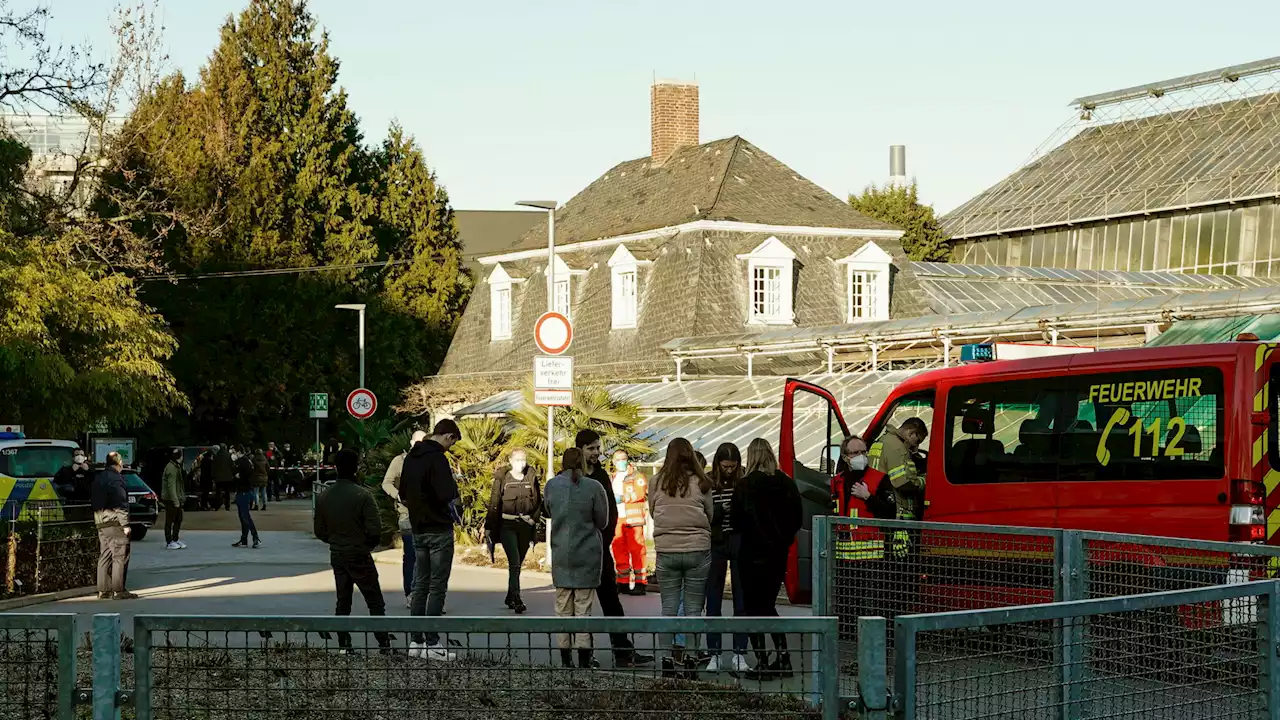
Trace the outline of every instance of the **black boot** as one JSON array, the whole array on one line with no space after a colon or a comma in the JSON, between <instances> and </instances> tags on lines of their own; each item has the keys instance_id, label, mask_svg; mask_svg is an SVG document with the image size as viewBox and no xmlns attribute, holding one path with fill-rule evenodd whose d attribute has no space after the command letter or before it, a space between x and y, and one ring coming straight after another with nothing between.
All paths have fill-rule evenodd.
<instances>
[{"instance_id":1,"label":"black boot","mask_svg":"<svg viewBox=\"0 0 1280 720\"><path fill-rule=\"evenodd\" d=\"M572 652L570 649L560 649L561 665L566 668L574 668L575 666L573 661Z\"/></svg>"},{"instance_id":2,"label":"black boot","mask_svg":"<svg viewBox=\"0 0 1280 720\"><path fill-rule=\"evenodd\" d=\"M598 662L593 658L593 651L589 649L578 649L578 667L585 669L598 669L600 666Z\"/></svg>"},{"instance_id":3,"label":"black boot","mask_svg":"<svg viewBox=\"0 0 1280 720\"><path fill-rule=\"evenodd\" d=\"M517 594L514 599L512 607L516 614L522 614L527 611L527 606L523 602L521 597Z\"/></svg>"},{"instance_id":4,"label":"black boot","mask_svg":"<svg viewBox=\"0 0 1280 720\"><path fill-rule=\"evenodd\" d=\"M785 651L781 651L776 654L774 662L768 667L775 677L790 678L794 675L790 658L789 653Z\"/></svg>"}]
</instances>

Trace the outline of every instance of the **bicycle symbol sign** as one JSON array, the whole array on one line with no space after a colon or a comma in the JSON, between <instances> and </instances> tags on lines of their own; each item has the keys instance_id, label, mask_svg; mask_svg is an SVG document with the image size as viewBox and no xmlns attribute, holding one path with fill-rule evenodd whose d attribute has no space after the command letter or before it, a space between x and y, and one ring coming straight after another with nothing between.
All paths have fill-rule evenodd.
<instances>
[{"instance_id":1,"label":"bicycle symbol sign","mask_svg":"<svg viewBox=\"0 0 1280 720\"><path fill-rule=\"evenodd\" d=\"M357 419L366 419L372 416L376 412L377 406L377 400L375 395L370 390L363 388L358 388L350 393L346 402L346 407L349 414Z\"/></svg>"}]
</instances>

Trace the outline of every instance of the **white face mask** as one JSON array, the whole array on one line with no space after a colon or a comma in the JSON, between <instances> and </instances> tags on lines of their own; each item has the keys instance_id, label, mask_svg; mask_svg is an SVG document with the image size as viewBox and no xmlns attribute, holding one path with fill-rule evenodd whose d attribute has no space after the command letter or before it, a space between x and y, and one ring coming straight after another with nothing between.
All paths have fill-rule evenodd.
<instances>
[{"instance_id":1,"label":"white face mask","mask_svg":"<svg viewBox=\"0 0 1280 720\"><path fill-rule=\"evenodd\" d=\"M78 465L86 463L86 458L83 456L74 456L74 463Z\"/></svg>"},{"instance_id":2,"label":"white face mask","mask_svg":"<svg viewBox=\"0 0 1280 720\"><path fill-rule=\"evenodd\" d=\"M511 459L511 469L513 473L519 474L523 472L527 466L525 459Z\"/></svg>"},{"instance_id":3,"label":"white face mask","mask_svg":"<svg viewBox=\"0 0 1280 720\"><path fill-rule=\"evenodd\" d=\"M866 455L858 455L847 461L850 468L855 471L864 471L868 466L868 459Z\"/></svg>"}]
</instances>

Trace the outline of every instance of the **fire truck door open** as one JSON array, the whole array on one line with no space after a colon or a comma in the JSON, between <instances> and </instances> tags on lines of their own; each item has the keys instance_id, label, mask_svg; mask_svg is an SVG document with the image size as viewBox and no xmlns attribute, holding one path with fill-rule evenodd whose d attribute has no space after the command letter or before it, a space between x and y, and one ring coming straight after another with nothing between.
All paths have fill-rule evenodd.
<instances>
[{"instance_id":1,"label":"fire truck door open","mask_svg":"<svg viewBox=\"0 0 1280 720\"><path fill-rule=\"evenodd\" d=\"M825 515L831 512L832 483L840 456L840 445L849 432L834 396L824 388L800 380L788 379L785 384L778 454L780 469L796 482L803 508L802 528L789 554L786 578L787 596L792 603L809 603L811 592L812 519L814 515Z\"/></svg>"}]
</instances>

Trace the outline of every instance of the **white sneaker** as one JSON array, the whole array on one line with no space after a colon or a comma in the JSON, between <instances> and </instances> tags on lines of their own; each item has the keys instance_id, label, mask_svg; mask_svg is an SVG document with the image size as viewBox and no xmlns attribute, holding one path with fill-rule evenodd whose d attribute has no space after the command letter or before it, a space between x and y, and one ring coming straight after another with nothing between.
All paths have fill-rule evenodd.
<instances>
[{"instance_id":1,"label":"white sneaker","mask_svg":"<svg viewBox=\"0 0 1280 720\"><path fill-rule=\"evenodd\" d=\"M427 658L427 646L425 642L421 643L411 641L409 645L409 656L415 658Z\"/></svg>"},{"instance_id":2,"label":"white sneaker","mask_svg":"<svg viewBox=\"0 0 1280 720\"><path fill-rule=\"evenodd\" d=\"M745 656L744 655L735 653L732 661L730 665L730 673L741 673L749 671L751 669Z\"/></svg>"},{"instance_id":3,"label":"white sneaker","mask_svg":"<svg viewBox=\"0 0 1280 720\"><path fill-rule=\"evenodd\" d=\"M181 549L182 546L177 542L175 541L167 544L165 549L174 550Z\"/></svg>"},{"instance_id":4,"label":"white sneaker","mask_svg":"<svg viewBox=\"0 0 1280 720\"><path fill-rule=\"evenodd\" d=\"M456 653L449 651L442 645L436 644L427 648L425 652L425 657L430 660L445 662L453 662L456 658Z\"/></svg>"},{"instance_id":5,"label":"white sneaker","mask_svg":"<svg viewBox=\"0 0 1280 720\"><path fill-rule=\"evenodd\" d=\"M721 670L720 663L720 659L718 655L712 655L704 669L705 672L712 673L719 673Z\"/></svg>"},{"instance_id":6,"label":"white sneaker","mask_svg":"<svg viewBox=\"0 0 1280 720\"><path fill-rule=\"evenodd\" d=\"M185 541L177 540L177 544L179 545L179 549L185 549L189 546L184 542Z\"/></svg>"}]
</instances>

